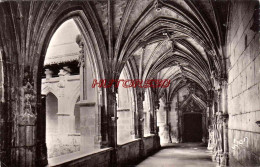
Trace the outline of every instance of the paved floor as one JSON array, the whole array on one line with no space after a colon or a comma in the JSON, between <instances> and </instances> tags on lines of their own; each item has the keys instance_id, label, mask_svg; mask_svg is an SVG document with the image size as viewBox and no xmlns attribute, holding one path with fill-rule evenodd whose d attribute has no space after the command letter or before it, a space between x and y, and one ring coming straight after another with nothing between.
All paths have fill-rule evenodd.
<instances>
[{"instance_id":1,"label":"paved floor","mask_svg":"<svg viewBox=\"0 0 260 167\"><path fill-rule=\"evenodd\" d=\"M182 143L180 144L168 144L164 146L163 147L160 151L153 155L149 157L137 165L137 167L216 167L216 164L211 161L211 154L207 151L206 147L201 144L197 143Z\"/></svg>"}]
</instances>

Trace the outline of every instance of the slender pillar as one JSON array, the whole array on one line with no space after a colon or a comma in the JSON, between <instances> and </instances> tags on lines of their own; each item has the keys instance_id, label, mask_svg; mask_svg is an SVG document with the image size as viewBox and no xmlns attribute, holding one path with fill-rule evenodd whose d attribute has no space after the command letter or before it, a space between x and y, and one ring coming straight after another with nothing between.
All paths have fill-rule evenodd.
<instances>
[{"instance_id":1,"label":"slender pillar","mask_svg":"<svg viewBox=\"0 0 260 167\"><path fill-rule=\"evenodd\" d=\"M181 138L180 125L180 117L179 102L179 92L177 92L176 98L177 96L176 108L175 109L177 113L177 127L178 133L177 138L178 142L181 142L180 136Z\"/></svg>"},{"instance_id":2,"label":"slender pillar","mask_svg":"<svg viewBox=\"0 0 260 167\"><path fill-rule=\"evenodd\" d=\"M158 136L159 131L159 127L157 125L157 114L160 107L160 101L158 100L155 101L154 109L155 113L154 114L154 124L155 134L157 134Z\"/></svg>"},{"instance_id":3,"label":"slender pillar","mask_svg":"<svg viewBox=\"0 0 260 167\"><path fill-rule=\"evenodd\" d=\"M173 102L169 101L167 103L166 101L166 106L164 108L166 112L166 128L168 135L168 143L172 143L171 134L171 127L169 119L170 119L169 116L171 109L171 103Z\"/></svg>"},{"instance_id":4,"label":"slender pillar","mask_svg":"<svg viewBox=\"0 0 260 167\"><path fill-rule=\"evenodd\" d=\"M206 118L206 114L204 111L202 114L202 128L203 134L202 139L203 143L206 143L207 142L206 137L207 139L206 135L207 137L207 133Z\"/></svg>"},{"instance_id":5,"label":"slender pillar","mask_svg":"<svg viewBox=\"0 0 260 167\"><path fill-rule=\"evenodd\" d=\"M80 52L78 59L78 67L80 67L80 83L81 87L80 88L80 99L81 101L86 99L87 98L86 95L87 95L86 88L84 85L86 85L87 81L86 83L86 67L85 63L86 59L85 50L85 45L83 37L80 35L79 34L76 38L76 42L78 45L80 49L79 54Z\"/></svg>"},{"instance_id":6,"label":"slender pillar","mask_svg":"<svg viewBox=\"0 0 260 167\"><path fill-rule=\"evenodd\" d=\"M38 104L39 108L38 116L37 127L37 139L36 156L38 157L36 161L37 166L46 166L48 163L47 158L47 154L46 137L46 95L42 95L41 98L41 104Z\"/></svg>"},{"instance_id":7,"label":"slender pillar","mask_svg":"<svg viewBox=\"0 0 260 167\"><path fill-rule=\"evenodd\" d=\"M155 125L154 127L155 121L155 112L156 114L155 106L156 105L152 104L152 98L153 100L152 96L152 92L149 97L150 97L150 104L149 102L150 108L150 113L149 111L150 115L150 134L155 134Z\"/></svg>"},{"instance_id":8,"label":"slender pillar","mask_svg":"<svg viewBox=\"0 0 260 167\"><path fill-rule=\"evenodd\" d=\"M144 94L141 89L138 89L137 102L138 114L137 112L138 116L138 138L143 138L144 134L144 114L143 110L144 110L143 108Z\"/></svg>"},{"instance_id":9,"label":"slender pillar","mask_svg":"<svg viewBox=\"0 0 260 167\"><path fill-rule=\"evenodd\" d=\"M150 116L150 134L155 134L154 125L154 115L155 111L152 107L152 110L149 112Z\"/></svg>"}]
</instances>

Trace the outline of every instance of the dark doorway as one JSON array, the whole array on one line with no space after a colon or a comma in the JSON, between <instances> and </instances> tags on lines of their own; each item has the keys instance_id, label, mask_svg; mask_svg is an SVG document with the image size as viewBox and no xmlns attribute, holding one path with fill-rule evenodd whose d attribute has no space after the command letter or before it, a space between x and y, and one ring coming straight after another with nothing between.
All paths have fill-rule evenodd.
<instances>
[{"instance_id":1,"label":"dark doorway","mask_svg":"<svg viewBox=\"0 0 260 167\"><path fill-rule=\"evenodd\" d=\"M185 114L184 117L184 140L182 141L187 142L201 142L202 140L202 115L200 114Z\"/></svg>"}]
</instances>

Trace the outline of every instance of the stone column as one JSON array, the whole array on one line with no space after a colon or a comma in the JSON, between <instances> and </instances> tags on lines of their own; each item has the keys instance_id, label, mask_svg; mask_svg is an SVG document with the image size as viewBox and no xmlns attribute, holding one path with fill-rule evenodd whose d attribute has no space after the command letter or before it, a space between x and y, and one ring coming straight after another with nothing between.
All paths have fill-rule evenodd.
<instances>
[{"instance_id":1,"label":"stone column","mask_svg":"<svg viewBox=\"0 0 260 167\"><path fill-rule=\"evenodd\" d=\"M138 88L137 91L137 107L138 113L137 111L138 127L137 136L135 137L143 139L144 135L144 113L143 109L144 111L143 105L144 97L144 93L142 89L140 88ZM140 158L143 157L144 153L144 144L142 139L140 142L140 145L139 150L140 150L139 154Z\"/></svg>"},{"instance_id":2,"label":"stone column","mask_svg":"<svg viewBox=\"0 0 260 167\"><path fill-rule=\"evenodd\" d=\"M160 107L160 101L158 100L156 100L154 106L154 126L155 134L159 135L158 134L159 132L159 127L157 125L157 114Z\"/></svg>"},{"instance_id":3,"label":"stone column","mask_svg":"<svg viewBox=\"0 0 260 167\"><path fill-rule=\"evenodd\" d=\"M172 143L171 136L171 126L169 122L169 114L171 110L171 104L172 102L171 101L167 101L164 108L166 112L166 130L168 134L168 143Z\"/></svg>"},{"instance_id":4,"label":"stone column","mask_svg":"<svg viewBox=\"0 0 260 167\"><path fill-rule=\"evenodd\" d=\"M110 147L117 147L117 118L118 120L117 113L117 95L116 90L113 85L112 87L107 89L108 101L108 118L110 123L109 124L109 142Z\"/></svg>"},{"instance_id":5,"label":"stone column","mask_svg":"<svg viewBox=\"0 0 260 167\"><path fill-rule=\"evenodd\" d=\"M11 132L16 133L17 137L16 136L13 140L14 148L10 148L12 153L11 152L11 157L7 157L12 159L13 161L11 166L18 166L25 167L36 166L36 139L35 141L36 135L36 121L37 117L36 112L37 107L36 92L34 88L34 83L32 78L29 73L29 67L24 73L23 85L20 89L20 107L21 105L20 111L16 111L19 113L13 113L17 115L16 116L17 125L13 125L16 127L14 127L15 129Z\"/></svg>"},{"instance_id":6,"label":"stone column","mask_svg":"<svg viewBox=\"0 0 260 167\"><path fill-rule=\"evenodd\" d=\"M179 122L178 126L179 128L179 142L181 142L182 144L183 140L183 135L184 129L183 122L184 122L183 118L184 120L182 110L179 109L179 120L178 118Z\"/></svg>"},{"instance_id":7,"label":"stone column","mask_svg":"<svg viewBox=\"0 0 260 167\"><path fill-rule=\"evenodd\" d=\"M144 114L143 110L144 110L143 108L144 94L141 89L138 89L137 100L137 105L138 113L137 111L138 117L137 115L138 119L138 130L137 137L139 138L143 138L144 134Z\"/></svg>"},{"instance_id":8,"label":"stone column","mask_svg":"<svg viewBox=\"0 0 260 167\"><path fill-rule=\"evenodd\" d=\"M46 137L46 95L42 95L41 98L41 103L37 105L38 107L38 111L41 111L39 112L38 113L37 130L37 138L36 155L37 156L36 161L37 166L46 166L48 163L47 158L47 154Z\"/></svg>"},{"instance_id":9,"label":"stone column","mask_svg":"<svg viewBox=\"0 0 260 167\"><path fill-rule=\"evenodd\" d=\"M111 154L111 164L114 164L112 165L117 166L117 118L118 120L117 113L117 90L114 85L111 86L113 87L107 88L107 108L108 130L108 143L109 147L113 147L114 149Z\"/></svg>"},{"instance_id":10,"label":"stone column","mask_svg":"<svg viewBox=\"0 0 260 167\"><path fill-rule=\"evenodd\" d=\"M206 143L207 141L207 124L206 126L207 122L206 124L207 120L206 117L207 117L205 112L203 112L202 115L202 130L203 134L202 139L203 143Z\"/></svg>"},{"instance_id":11,"label":"stone column","mask_svg":"<svg viewBox=\"0 0 260 167\"><path fill-rule=\"evenodd\" d=\"M180 127L180 113L179 102L180 104L179 99L179 92L177 92L176 98L177 96L176 108L175 109L177 113L177 139L180 144L181 141L181 134L180 130L181 132Z\"/></svg>"},{"instance_id":12,"label":"stone column","mask_svg":"<svg viewBox=\"0 0 260 167\"><path fill-rule=\"evenodd\" d=\"M150 134L155 134L155 130L154 125L155 124L154 119L155 115L154 117L155 113L155 110L153 104L152 106L152 110L151 108L149 114L150 112ZM151 107L151 104L150 105Z\"/></svg>"},{"instance_id":13,"label":"stone column","mask_svg":"<svg viewBox=\"0 0 260 167\"><path fill-rule=\"evenodd\" d=\"M206 133L206 141L209 145L209 139L210 133L209 135L210 131L210 123L211 109L210 104L211 104L208 100L207 104L206 113L206 118L205 119L206 123L205 121Z\"/></svg>"}]
</instances>

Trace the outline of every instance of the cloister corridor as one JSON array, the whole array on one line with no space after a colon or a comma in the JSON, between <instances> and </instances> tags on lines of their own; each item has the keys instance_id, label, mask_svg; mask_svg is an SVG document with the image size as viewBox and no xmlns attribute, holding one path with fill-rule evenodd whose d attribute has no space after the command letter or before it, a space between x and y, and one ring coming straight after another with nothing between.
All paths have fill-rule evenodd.
<instances>
[{"instance_id":1,"label":"cloister corridor","mask_svg":"<svg viewBox=\"0 0 260 167\"><path fill-rule=\"evenodd\" d=\"M155 167L260 167L260 55L259 0L0 0L0 167L122 167L126 166Z\"/></svg>"},{"instance_id":2,"label":"cloister corridor","mask_svg":"<svg viewBox=\"0 0 260 167\"><path fill-rule=\"evenodd\" d=\"M178 144L166 144L162 146L161 150L156 153L152 155L135 166L140 167L159 167L157 166L166 167L215 167L218 165L217 164L211 161L211 155L210 151L207 150L205 144L199 143L182 143ZM132 165L126 165L130 167Z\"/></svg>"}]
</instances>

